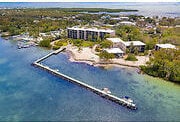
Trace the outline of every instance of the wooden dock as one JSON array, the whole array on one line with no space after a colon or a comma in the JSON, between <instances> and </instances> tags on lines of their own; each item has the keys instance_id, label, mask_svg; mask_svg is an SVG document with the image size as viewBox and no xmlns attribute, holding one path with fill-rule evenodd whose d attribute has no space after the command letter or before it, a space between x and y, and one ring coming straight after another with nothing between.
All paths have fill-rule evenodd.
<instances>
[{"instance_id":1,"label":"wooden dock","mask_svg":"<svg viewBox=\"0 0 180 122\"><path fill-rule=\"evenodd\" d=\"M47 55L39 59L33 63L33 66L37 67L49 72L50 73L65 80L78 85L93 92L102 97L116 103L127 107L128 108L133 109L137 109L135 104L124 99L107 93L101 90L89 85L85 83L75 79L71 77L61 73L54 69L49 68L48 66L43 66L45 65L40 64L40 62L49 57L52 55L57 54L65 49L61 49L59 50L58 50L54 52L50 53Z\"/></svg>"}]
</instances>

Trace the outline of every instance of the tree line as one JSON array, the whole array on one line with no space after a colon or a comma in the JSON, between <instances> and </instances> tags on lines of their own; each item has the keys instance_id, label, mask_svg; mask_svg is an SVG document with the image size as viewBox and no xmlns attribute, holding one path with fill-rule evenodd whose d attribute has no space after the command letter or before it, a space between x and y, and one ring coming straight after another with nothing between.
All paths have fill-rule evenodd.
<instances>
[{"instance_id":1,"label":"tree line","mask_svg":"<svg viewBox=\"0 0 180 122\"><path fill-rule=\"evenodd\" d=\"M142 71L143 71L148 74L156 77L160 77L166 80L167 80L180 83L180 50L176 49L161 49L157 51L155 51L153 52L153 56L151 57L149 63L148 61L147 66L141 66Z\"/></svg>"}]
</instances>

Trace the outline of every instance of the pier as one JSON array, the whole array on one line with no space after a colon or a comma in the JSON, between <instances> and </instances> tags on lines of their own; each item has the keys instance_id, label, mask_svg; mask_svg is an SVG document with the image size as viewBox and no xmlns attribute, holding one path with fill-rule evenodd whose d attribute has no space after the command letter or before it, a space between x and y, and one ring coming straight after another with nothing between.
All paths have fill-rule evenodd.
<instances>
[{"instance_id":1,"label":"pier","mask_svg":"<svg viewBox=\"0 0 180 122\"><path fill-rule=\"evenodd\" d=\"M61 48L59 49L54 51L50 53L39 59L34 62L34 63L38 63L44 60L53 55L56 55L61 52L65 50L67 48Z\"/></svg>"},{"instance_id":2,"label":"pier","mask_svg":"<svg viewBox=\"0 0 180 122\"><path fill-rule=\"evenodd\" d=\"M42 65L41 63L40 65L40 62L49 57L53 55L55 55L64 50L65 48L61 49L60 49L50 53L47 55L41 58L34 62L33 63L32 65L39 68L44 70L52 74L65 80L80 86L81 87L82 87L88 90L93 92L98 95L104 98L116 103L131 109L137 109L135 104L122 98L120 98L111 94L109 94L103 91L92 86L80 81L73 78L67 75L63 74L58 71L54 69L51 69L50 67Z\"/></svg>"}]
</instances>

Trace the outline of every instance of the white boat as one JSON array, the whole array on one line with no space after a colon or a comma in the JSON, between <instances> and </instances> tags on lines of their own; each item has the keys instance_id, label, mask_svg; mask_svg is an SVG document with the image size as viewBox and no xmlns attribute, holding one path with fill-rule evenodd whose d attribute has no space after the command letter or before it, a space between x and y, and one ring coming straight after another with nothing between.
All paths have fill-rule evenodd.
<instances>
[{"instance_id":1,"label":"white boat","mask_svg":"<svg viewBox=\"0 0 180 122\"><path fill-rule=\"evenodd\" d=\"M133 101L130 97L126 96L124 96L123 99L131 103L133 103Z\"/></svg>"},{"instance_id":2,"label":"white boat","mask_svg":"<svg viewBox=\"0 0 180 122\"><path fill-rule=\"evenodd\" d=\"M111 91L107 88L103 88L102 91L108 94L111 94Z\"/></svg>"}]
</instances>

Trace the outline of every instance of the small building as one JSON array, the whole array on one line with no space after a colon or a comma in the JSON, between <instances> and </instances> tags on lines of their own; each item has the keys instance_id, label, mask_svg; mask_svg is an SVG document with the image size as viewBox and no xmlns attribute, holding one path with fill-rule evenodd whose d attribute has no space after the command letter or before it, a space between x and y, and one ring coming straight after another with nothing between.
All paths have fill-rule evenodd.
<instances>
[{"instance_id":1,"label":"small building","mask_svg":"<svg viewBox=\"0 0 180 122\"><path fill-rule=\"evenodd\" d=\"M129 20L129 17L112 17L114 18L109 18L112 20Z\"/></svg>"},{"instance_id":2,"label":"small building","mask_svg":"<svg viewBox=\"0 0 180 122\"><path fill-rule=\"evenodd\" d=\"M109 19L113 20L121 20L121 18L117 17L114 17Z\"/></svg>"},{"instance_id":3,"label":"small building","mask_svg":"<svg viewBox=\"0 0 180 122\"><path fill-rule=\"evenodd\" d=\"M111 54L114 54L116 58L118 58L123 57L125 53L119 48L106 48L108 49L103 49L106 51Z\"/></svg>"},{"instance_id":4,"label":"small building","mask_svg":"<svg viewBox=\"0 0 180 122\"><path fill-rule=\"evenodd\" d=\"M137 25L135 23L128 21L123 21L118 23L120 25Z\"/></svg>"},{"instance_id":5,"label":"small building","mask_svg":"<svg viewBox=\"0 0 180 122\"><path fill-rule=\"evenodd\" d=\"M174 27L179 28L180 28L180 25L177 25Z\"/></svg>"},{"instance_id":6,"label":"small building","mask_svg":"<svg viewBox=\"0 0 180 122\"><path fill-rule=\"evenodd\" d=\"M119 38L106 38L107 40L112 42L113 43L112 47L115 48L120 48L120 45L122 40Z\"/></svg>"},{"instance_id":7,"label":"small building","mask_svg":"<svg viewBox=\"0 0 180 122\"><path fill-rule=\"evenodd\" d=\"M129 49L132 43L133 47L137 47L139 52L144 52L145 48L145 43L144 43L140 41L130 41L124 42L126 41L121 41L120 46L120 47L125 53L126 49Z\"/></svg>"},{"instance_id":8,"label":"small building","mask_svg":"<svg viewBox=\"0 0 180 122\"><path fill-rule=\"evenodd\" d=\"M31 36L27 36L23 38L22 39L22 40L27 41L33 41L35 39Z\"/></svg>"},{"instance_id":9,"label":"small building","mask_svg":"<svg viewBox=\"0 0 180 122\"><path fill-rule=\"evenodd\" d=\"M51 35L54 36L60 36L62 31L63 30L59 30L57 31L50 31Z\"/></svg>"},{"instance_id":10,"label":"small building","mask_svg":"<svg viewBox=\"0 0 180 122\"><path fill-rule=\"evenodd\" d=\"M105 16L102 16L101 19L110 19L112 17L109 15Z\"/></svg>"},{"instance_id":11,"label":"small building","mask_svg":"<svg viewBox=\"0 0 180 122\"><path fill-rule=\"evenodd\" d=\"M140 41L128 41L126 42L122 40L119 38L108 38L106 39L110 41L114 44L113 45L112 47L115 48L119 48L123 51L126 52L126 49L129 48L130 48L131 44L131 42L133 46L138 48L139 50L137 51L142 52L144 52L145 48L145 43L144 43Z\"/></svg>"},{"instance_id":12,"label":"small building","mask_svg":"<svg viewBox=\"0 0 180 122\"><path fill-rule=\"evenodd\" d=\"M169 44L156 44L155 46L155 50L158 50L162 48L167 49L176 49L175 45Z\"/></svg>"},{"instance_id":13,"label":"small building","mask_svg":"<svg viewBox=\"0 0 180 122\"><path fill-rule=\"evenodd\" d=\"M121 18L121 20L129 20L129 17L125 16L123 16L118 18Z\"/></svg>"}]
</instances>

